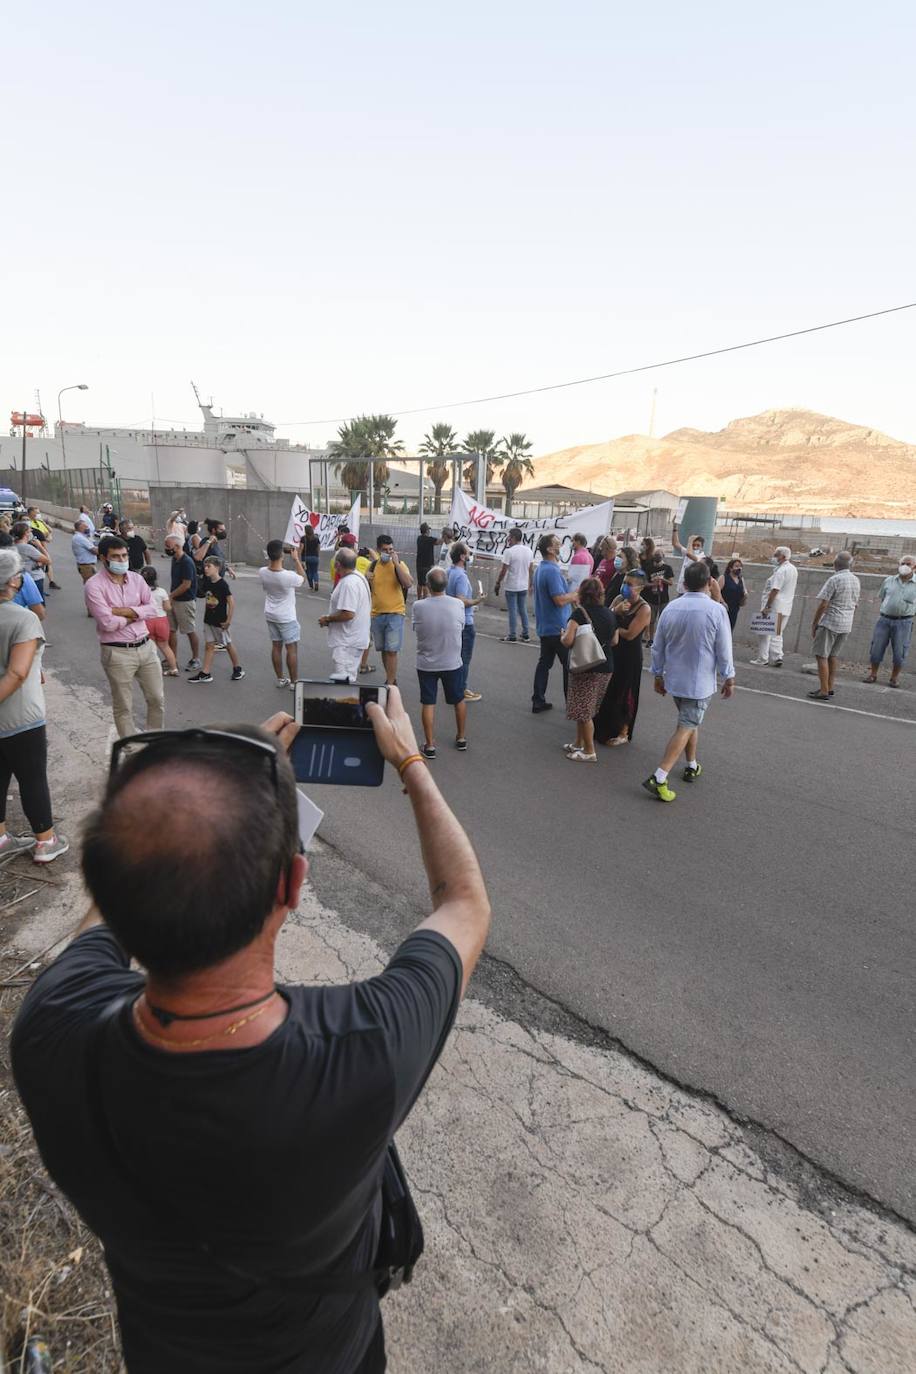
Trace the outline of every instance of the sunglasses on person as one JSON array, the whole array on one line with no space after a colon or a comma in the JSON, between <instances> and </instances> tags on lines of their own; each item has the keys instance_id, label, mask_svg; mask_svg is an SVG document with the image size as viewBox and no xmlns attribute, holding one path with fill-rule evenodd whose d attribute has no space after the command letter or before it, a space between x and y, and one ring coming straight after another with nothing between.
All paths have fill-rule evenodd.
<instances>
[{"instance_id":1,"label":"sunglasses on person","mask_svg":"<svg viewBox=\"0 0 916 1374\"><path fill-rule=\"evenodd\" d=\"M233 732L201 727L192 727L184 730L149 731L117 739L112 746L109 771L109 782L113 779L121 765L139 748L177 752L182 746L195 741L210 740L247 752L269 762L275 792L279 791L276 748L267 742Z\"/></svg>"}]
</instances>

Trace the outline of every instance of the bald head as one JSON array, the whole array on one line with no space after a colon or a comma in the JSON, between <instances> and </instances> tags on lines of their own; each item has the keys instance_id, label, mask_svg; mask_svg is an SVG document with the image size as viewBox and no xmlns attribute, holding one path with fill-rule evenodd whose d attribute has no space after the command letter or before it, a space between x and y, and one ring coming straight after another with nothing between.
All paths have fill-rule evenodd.
<instances>
[{"instance_id":1,"label":"bald head","mask_svg":"<svg viewBox=\"0 0 916 1374\"><path fill-rule=\"evenodd\" d=\"M87 823L82 857L83 875L99 911L127 952L160 978L176 978L219 963L255 940L275 906L299 842L293 773L285 756L277 756L276 785L267 752L211 738L189 738L182 743L151 744L126 762L111 781L104 801ZM221 727L256 740L269 740L259 729L245 725Z\"/></svg>"},{"instance_id":2,"label":"bald head","mask_svg":"<svg viewBox=\"0 0 916 1374\"><path fill-rule=\"evenodd\" d=\"M445 591L447 584L447 575L443 568L432 568L427 575L426 582L431 595L442 595Z\"/></svg>"},{"instance_id":3,"label":"bald head","mask_svg":"<svg viewBox=\"0 0 916 1374\"><path fill-rule=\"evenodd\" d=\"M352 572L356 569L357 556L353 550L344 546L336 552L335 559L335 569L342 575Z\"/></svg>"}]
</instances>

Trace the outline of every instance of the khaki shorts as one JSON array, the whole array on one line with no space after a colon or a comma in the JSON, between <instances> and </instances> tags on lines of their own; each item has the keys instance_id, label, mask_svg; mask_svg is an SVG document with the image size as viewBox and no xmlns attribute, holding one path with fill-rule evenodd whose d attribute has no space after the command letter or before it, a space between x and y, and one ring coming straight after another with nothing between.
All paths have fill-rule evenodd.
<instances>
[{"instance_id":1,"label":"khaki shorts","mask_svg":"<svg viewBox=\"0 0 916 1374\"><path fill-rule=\"evenodd\" d=\"M172 601L168 616L170 627L173 632L180 632L187 635L196 631L196 599L187 601Z\"/></svg>"},{"instance_id":2,"label":"khaki shorts","mask_svg":"<svg viewBox=\"0 0 916 1374\"><path fill-rule=\"evenodd\" d=\"M848 632L838 632L820 625L815 633L813 651L816 657L823 658L836 657L848 637Z\"/></svg>"}]
</instances>

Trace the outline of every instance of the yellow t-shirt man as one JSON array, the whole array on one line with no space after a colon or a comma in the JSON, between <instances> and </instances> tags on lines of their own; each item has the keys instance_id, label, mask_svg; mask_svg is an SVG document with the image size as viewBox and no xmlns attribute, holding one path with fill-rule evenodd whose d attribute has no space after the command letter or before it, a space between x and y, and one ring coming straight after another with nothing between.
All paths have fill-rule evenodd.
<instances>
[{"instance_id":1,"label":"yellow t-shirt man","mask_svg":"<svg viewBox=\"0 0 916 1374\"><path fill-rule=\"evenodd\" d=\"M392 559L386 563L379 558L374 561L373 567L371 615L396 614L404 615L406 610L405 593L397 575L396 565ZM406 568L404 562L400 565Z\"/></svg>"}]
</instances>

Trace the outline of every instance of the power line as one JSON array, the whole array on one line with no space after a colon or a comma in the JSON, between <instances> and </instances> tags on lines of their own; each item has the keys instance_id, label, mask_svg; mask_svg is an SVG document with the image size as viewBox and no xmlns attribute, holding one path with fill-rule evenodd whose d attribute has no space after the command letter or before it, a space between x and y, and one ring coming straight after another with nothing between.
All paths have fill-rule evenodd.
<instances>
[{"instance_id":1,"label":"power line","mask_svg":"<svg viewBox=\"0 0 916 1374\"><path fill-rule=\"evenodd\" d=\"M915 302L860 315L689 355L592 376L505 393L440 404L388 412L397 417L483 404L581 386L660 369L799 337L916 308ZM353 416L346 416L327 419L286 422L277 422L279 427L288 427L339 424L347 423Z\"/></svg>"}]
</instances>

